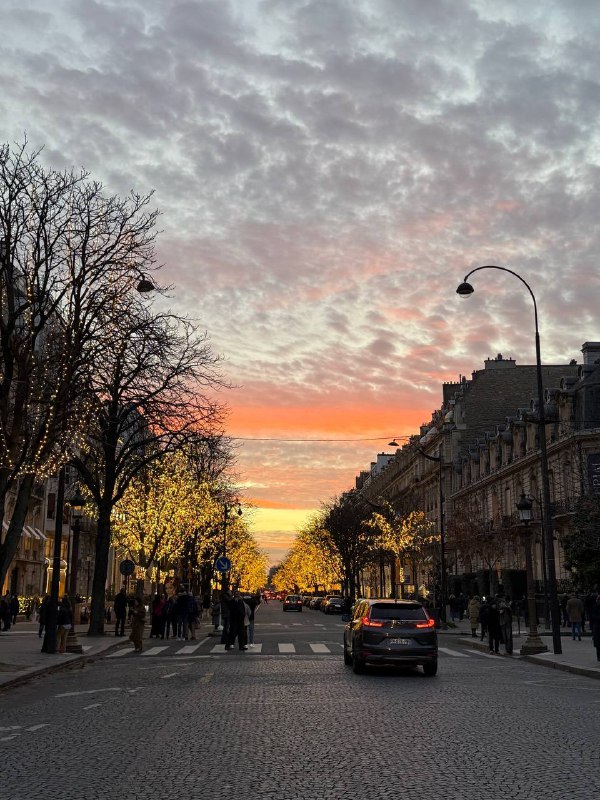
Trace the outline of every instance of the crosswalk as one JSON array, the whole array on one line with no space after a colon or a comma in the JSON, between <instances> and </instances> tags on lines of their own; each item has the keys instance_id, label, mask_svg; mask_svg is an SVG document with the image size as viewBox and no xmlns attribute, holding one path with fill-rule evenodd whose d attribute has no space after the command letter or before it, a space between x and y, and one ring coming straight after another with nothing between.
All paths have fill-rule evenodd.
<instances>
[{"instance_id":1,"label":"crosswalk","mask_svg":"<svg viewBox=\"0 0 600 800\"><path fill-rule=\"evenodd\" d=\"M230 653L238 652L237 647L229 651L225 651L225 646L208 637L200 641L184 645L175 641L165 644L148 646L140 654L134 652L132 645L127 645L107 655L106 658L111 659L130 657L145 659L156 657L206 657L223 655ZM259 642L244 651L245 655L281 655L286 656L299 655L324 656L331 655L340 656L344 645L340 642L298 642ZM498 660L498 656L492 655L475 650L461 650L440 646L438 650L441 657L464 659L475 658L490 658Z\"/></svg>"}]
</instances>

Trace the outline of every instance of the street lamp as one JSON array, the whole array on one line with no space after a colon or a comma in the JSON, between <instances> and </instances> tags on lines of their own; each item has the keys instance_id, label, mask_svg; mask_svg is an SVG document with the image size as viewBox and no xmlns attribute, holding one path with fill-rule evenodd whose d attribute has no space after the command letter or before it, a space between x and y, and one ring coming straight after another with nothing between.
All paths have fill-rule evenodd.
<instances>
[{"instance_id":1,"label":"street lamp","mask_svg":"<svg viewBox=\"0 0 600 800\"><path fill-rule=\"evenodd\" d=\"M438 477L438 489L440 544L440 619L442 623L446 624L446 610L447 588L445 535L444 504L443 473L443 450L441 445L438 451L438 457L427 454L421 447L417 448L418 452L426 459L438 463L439 472Z\"/></svg>"},{"instance_id":2,"label":"street lamp","mask_svg":"<svg viewBox=\"0 0 600 800\"><path fill-rule=\"evenodd\" d=\"M533 502L531 498L523 493L520 499L516 504L520 520L523 524L525 529L524 539L526 562L527 592L529 627L529 632L526 640L521 649L521 655L531 655L547 651L547 647L543 643L538 633L537 626L537 614L533 570L532 545L532 538L529 528L529 524L532 518L532 512Z\"/></svg>"},{"instance_id":3,"label":"street lamp","mask_svg":"<svg viewBox=\"0 0 600 800\"><path fill-rule=\"evenodd\" d=\"M73 622L67 637L66 650L71 653L83 653L83 649L77 638L75 631L75 619L77 600L77 589L81 525L81 520L85 503L85 498L80 494L78 487L68 502L71 512L73 536L71 550L71 562L69 568L69 577L68 594L71 599Z\"/></svg>"},{"instance_id":4,"label":"street lamp","mask_svg":"<svg viewBox=\"0 0 600 800\"><path fill-rule=\"evenodd\" d=\"M553 647L554 654L562 654L560 623L561 621L557 587L555 557L550 505L550 491L548 461L545 424L546 423L541 359L540 341L536 298L529 284L517 273L507 268L494 265L484 265L471 270L465 277L463 282L458 286L456 292L462 297L469 297L474 291L473 286L468 282L468 278L476 272L486 269L492 269L509 273L518 279L527 289L533 302L535 329L536 368L538 405L538 423L540 446L540 457L542 488L542 533L544 540L546 553L548 577L548 590L550 601Z\"/></svg>"}]
</instances>

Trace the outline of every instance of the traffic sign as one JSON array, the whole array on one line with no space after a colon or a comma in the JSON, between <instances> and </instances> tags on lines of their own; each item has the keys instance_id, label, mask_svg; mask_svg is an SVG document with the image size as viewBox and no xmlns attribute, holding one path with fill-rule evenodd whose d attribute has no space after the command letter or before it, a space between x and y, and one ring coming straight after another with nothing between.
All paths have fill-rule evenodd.
<instances>
[{"instance_id":1,"label":"traffic sign","mask_svg":"<svg viewBox=\"0 0 600 800\"><path fill-rule=\"evenodd\" d=\"M135 569L135 564L131 559L126 559L121 561L119 566L119 570L122 575L126 576L130 576L134 573Z\"/></svg>"},{"instance_id":2,"label":"traffic sign","mask_svg":"<svg viewBox=\"0 0 600 800\"><path fill-rule=\"evenodd\" d=\"M215 569L220 572L223 573L230 571L231 567L231 563L230 559L225 556L219 556L215 561Z\"/></svg>"}]
</instances>

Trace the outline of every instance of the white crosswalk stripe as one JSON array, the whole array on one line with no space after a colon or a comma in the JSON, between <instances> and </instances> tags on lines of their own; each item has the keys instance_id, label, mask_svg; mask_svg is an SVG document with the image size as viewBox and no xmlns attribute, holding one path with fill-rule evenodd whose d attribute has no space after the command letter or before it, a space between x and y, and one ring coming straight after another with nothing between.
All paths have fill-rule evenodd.
<instances>
[{"instance_id":1,"label":"white crosswalk stripe","mask_svg":"<svg viewBox=\"0 0 600 800\"><path fill-rule=\"evenodd\" d=\"M464 658L468 658L469 654L461 652L444 647L438 647L439 652L440 652L453 657Z\"/></svg>"},{"instance_id":2,"label":"white crosswalk stripe","mask_svg":"<svg viewBox=\"0 0 600 800\"><path fill-rule=\"evenodd\" d=\"M187 645L176 651L175 655L189 655L193 653L206 642L208 641L208 637L192 645Z\"/></svg>"},{"instance_id":3,"label":"white crosswalk stripe","mask_svg":"<svg viewBox=\"0 0 600 800\"><path fill-rule=\"evenodd\" d=\"M134 652L133 648L129 647L125 647L112 653L106 656L109 658L115 658L130 654Z\"/></svg>"},{"instance_id":4,"label":"white crosswalk stripe","mask_svg":"<svg viewBox=\"0 0 600 800\"><path fill-rule=\"evenodd\" d=\"M280 653L296 653L295 645L292 643L278 643L278 648Z\"/></svg>"},{"instance_id":5,"label":"white crosswalk stripe","mask_svg":"<svg viewBox=\"0 0 600 800\"><path fill-rule=\"evenodd\" d=\"M168 645L164 645L166 646L153 647L149 649L142 652L141 655L146 657L149 656L153 656L157 655L163 651L168 649Z\"/></svg>"},{"instance_id":6,"label":"white crosswalk stripe","mask_svg":"<svg viewBox=\"0 0 600 800\"><path fill-rule=\"evenodd\" d=\"M314 643L316 644L309 643L310 647L314 653L329 653L331 652L328 646L324 644L320 643Z\"/></svg>"}]
</instances>

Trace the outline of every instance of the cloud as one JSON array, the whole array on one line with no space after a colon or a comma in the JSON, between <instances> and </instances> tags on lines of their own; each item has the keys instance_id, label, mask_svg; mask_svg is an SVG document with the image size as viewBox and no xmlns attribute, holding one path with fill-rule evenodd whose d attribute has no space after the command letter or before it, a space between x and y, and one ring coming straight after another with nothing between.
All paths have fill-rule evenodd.
<instances>
[{"instance_id":1,"label":"cloud","mask_svg":"<svg viewBox=\"0 0 600 800\"><path fill-rule=\"evenodd\" d=\"M0 62L2 139L19 140L26 129L33 145L45 145L44 160L59 168L84 165L113 192L157 190L153 199L162 210L159 252L167 280L175 284L173 303L207 329L233 383L231 424L238 435L353 433L397 435L425 420L441 398L441 383L481 367L483 359L501 352L524 364L533 360L533 310L527 290L510 276L483 272L474 277L475 295L463 303L454 288L470 268L482 263L506 265L522 274L534 289L539 307L543 360L554 363L577 357L582 341L597 339L600 155L599 26L595 3L555 0L544 5L481 1L324 0L56 0L29 0L4 9ZM353 474L370 461L369 447L312 448L274 451L259 443L243 446L243 480L259 488L263 503L306 508L351 484Z\"/></svg>"}]
</instances>

